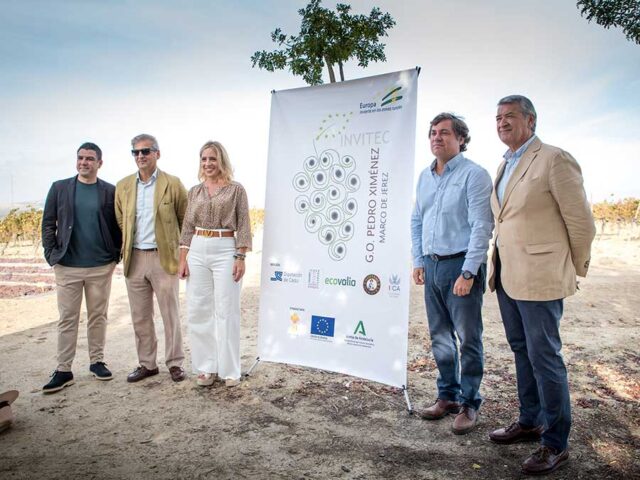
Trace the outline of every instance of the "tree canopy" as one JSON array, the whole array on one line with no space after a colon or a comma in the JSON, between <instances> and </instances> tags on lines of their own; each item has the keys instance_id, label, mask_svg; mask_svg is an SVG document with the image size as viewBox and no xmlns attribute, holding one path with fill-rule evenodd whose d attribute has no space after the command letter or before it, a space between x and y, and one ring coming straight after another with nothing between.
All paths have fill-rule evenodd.
<instances>
[{"instance_id":1,"label":"tree canopy","mask_svg":"<svg viewBox=\"0 0 640 480\"><path fill-rule=\"evenodd\" d=\"M271 33L271 40L278 45L279 49L269 52L265 50L255 52L251 58L252 65L271 72L287 68L296 76L301 76L308 85L322 84L322 70L326 64L331 83L336 81L334 66L338 65L340 80L344 81L343 64L355 57L360 67L367 67L370 61L386 61L385 45L379 41L381 37L387 36L387 30L394 26L395 22L389 13L382 13L378 7L373 8L369 15L351 15L351 6L346 4L336 4L336 11L321 7L321 0L311 0L305 8L297 11L302 18L300 32L296 35L287 36L279 27Z\"/></svg>"},{"instance_id":2,"label":"tree canopy","mask_svg":"<svg viewBox=\"0 0 640 480\"><path fill-rule=\"evenodd\" d=\"M607 29L613 26L622 28L628 40L640 44L640 2L637 0L579 0L576 5L580 9L581 15L589 21L594 20L600 25Z\"/></svg>"}]
</instances>

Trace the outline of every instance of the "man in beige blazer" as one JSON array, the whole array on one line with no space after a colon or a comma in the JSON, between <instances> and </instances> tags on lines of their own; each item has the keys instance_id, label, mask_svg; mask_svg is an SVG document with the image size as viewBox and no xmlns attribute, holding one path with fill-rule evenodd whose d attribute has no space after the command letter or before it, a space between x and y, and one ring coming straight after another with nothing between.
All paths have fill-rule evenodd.
<instances>
[{"instance_id":1,"label":"man in beige blazer","mask_svg":"<svg viewBox=\"0 0 640 480\"><path fill-rule=\"evenodd\" d=\"M580 166L572 156L559 148L542 143L535 134L537 116L531 100L519 95L502 98L498 103L497 130L500 140L509 147L499 168L491 200L495 223L494 249L490 264L489 287L496 292L506 335L515 357L520 414L516 422L489 434L491 441L501 444L540 440L541 445L521 466L525 474L544 474L552 472L568 460L568 439L571 423L570 400L566 368L562 359L559 328L563 310L563 299L576 291L576 275L586 276L589 264L591 244L596 232L589 203L586 198Z\"/></svg>"},{"instance_id":2,"label":"man in beige blazer","mask_svg":"<svg viewBox=\"0 0 640 480\"><path fill-rule=\"evenodd\" d=\"M123 235L123 264L139 361L139 365L127 378L127 382L136 382L159 373L157 365L157 339L155 333L153 296L155 292L164 325L165 335L165 361L173 381L182 381L187 377L182 366L184 359L178 297L179 281L177 275L179 237L187 202L186 190L179 179L159 170L156 165L161 153L157 141L152 135L142 134L132 138L132 153L138 167L138 172L123 179L116 185L115 203L117 220Z\"/></svg>"}]
</instances>

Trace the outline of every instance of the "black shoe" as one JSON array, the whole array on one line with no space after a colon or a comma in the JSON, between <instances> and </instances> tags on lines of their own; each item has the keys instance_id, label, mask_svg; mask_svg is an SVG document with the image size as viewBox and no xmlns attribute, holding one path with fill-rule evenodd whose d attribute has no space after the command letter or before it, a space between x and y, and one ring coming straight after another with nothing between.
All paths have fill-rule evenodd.
<instances>
[{"instance_id":1,"label":"black shoe","mask_svg":"<svg viewBox=\"0 0 640 480\"><path fill-rule=\"evenodd\" d=\"M129 374L127 378L127 382L134 383L144 379L145 378L159 374L159 370L157 367L150 370L143 366L138 366L134 371Z\"/></svg>"},{"instance_id":2,"label":"black shoe","mask_svg":"<svg viewBox=\"0 0 640 480\"><path fill-rule=\"evenodd\" d=\"M107 365L103 362L97 362L90 365L90 370L96 378L98 380L106 381L111 380L113 376L109 369L105 366Z\"/></svg>"},{"instance_id":3,"label":"black shoe","mask_svg":"<svg viewBox=\"0 0 640 480\"><path fill-rule=\"evenodd\" d=\"M73 376L72 372L64 372L56 370L52 375L50 381L44 386L42 390L44 394L54 393L59 391L66 387L74 384Z\"/></svg>"}]
</instances>

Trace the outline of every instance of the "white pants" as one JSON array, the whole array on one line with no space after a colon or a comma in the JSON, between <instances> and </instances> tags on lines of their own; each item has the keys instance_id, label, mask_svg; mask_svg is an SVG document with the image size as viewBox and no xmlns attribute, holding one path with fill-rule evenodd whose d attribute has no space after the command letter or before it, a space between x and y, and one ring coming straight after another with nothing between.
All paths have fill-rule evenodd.
<instances>
[{"instance_id":1,"label":"white pants","mask_svg":"<svg viewBox=\"0 0 640 480\"><path fill-rule=\"evenodd\" d=\"M240 300L241 282L234 282L232 277L236 239L232 237L212 238L194 235L191 244L187 260L190 274L187 280L187 317L193 370L200 373L216 373L223 379L240 379L240 364Z\"/></svg>"}]
</instances>

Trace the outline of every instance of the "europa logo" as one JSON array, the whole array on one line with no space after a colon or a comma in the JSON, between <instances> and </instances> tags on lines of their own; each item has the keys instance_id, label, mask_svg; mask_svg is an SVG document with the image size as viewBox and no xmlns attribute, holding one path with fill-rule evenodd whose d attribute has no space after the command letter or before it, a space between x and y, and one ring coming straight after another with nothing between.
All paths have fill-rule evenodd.
<instances>
[{"instance_id":1,"label":"europa logo","mask_svg":"<svg viewBox=\"0 0 640 480\"><path fill-rule=\"evenodd\" d=\"M403 98L402 86L394 86L390 87L381 93L374 94L374 99L360 102L359 108L361 113L378 112L392 109L388 105L398 102ZM401 108L400 106L395 108Z\"/></svg>"}]
</instances>

